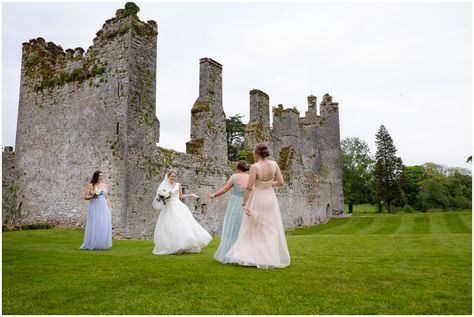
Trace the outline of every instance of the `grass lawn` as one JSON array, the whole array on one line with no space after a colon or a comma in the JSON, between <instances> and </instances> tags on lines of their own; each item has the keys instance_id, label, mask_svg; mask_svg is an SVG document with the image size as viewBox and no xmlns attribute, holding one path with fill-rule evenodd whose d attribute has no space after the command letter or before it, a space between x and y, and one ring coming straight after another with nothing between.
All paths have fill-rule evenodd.
<instances>
[{"instance_id":1,"label":"grass lawn","mask_svg":"<svg viewBox=\"0 0 474 317\"><path fill-rule=\"evenodd\" d=\"M218 263L211 258L218 245L217 237L200 254L161 256L152 255L153 241L114 240L113 248L103 251L82 251L78 249L82 241L83 229L59 229L7 232L3 233L3 285L2 314L315 314L459 314L470 315L472 311L472 233L472 218L470 212L435 212L406 214L368 214L341 219L331 219L328 224L287 232L287 238L292 261L290 267L284 269L262 270Z\"/></svg>"}]
</instances>

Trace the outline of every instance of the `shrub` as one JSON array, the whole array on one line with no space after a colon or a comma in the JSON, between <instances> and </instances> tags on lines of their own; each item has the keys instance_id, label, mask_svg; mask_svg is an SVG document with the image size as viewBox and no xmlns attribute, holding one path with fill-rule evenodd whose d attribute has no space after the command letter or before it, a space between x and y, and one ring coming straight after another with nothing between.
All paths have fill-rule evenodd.
<instances>
[{"instance_id":1,"label":"shrub","mask_svg":"<svg viewBox=\"0 0 474 317\"><path fill-rule=\"evenodd\" d=\"M32 224L14 225L12 226L4 224L2 227L2 231L9 231L28 230L48 229L50 229L54 227L54 225L47 223L36 223Z\"/></svg>"}]
</instances>

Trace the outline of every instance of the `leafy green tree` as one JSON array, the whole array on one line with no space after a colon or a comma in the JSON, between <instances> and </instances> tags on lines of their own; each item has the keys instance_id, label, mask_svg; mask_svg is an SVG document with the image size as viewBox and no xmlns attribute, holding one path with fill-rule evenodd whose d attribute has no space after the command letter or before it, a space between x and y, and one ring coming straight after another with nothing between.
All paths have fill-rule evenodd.
<instances>
[{"instance_id":1,"label":"leafy green tree","mask_svg":"<svg viewBox=\"0 0 474 317\"><path fill-rule=\"evenodd\" d=\"M418 203L417 208L423 211L425 211L430 208L440 208L446 210L450 202L448 189L449 181L445 175L439 174L437 175L433 175L428 178L422 182L422 187L419 195L419 199Z\"/></svg>"},{"instance_id":2,"label":"leafy green tree","mask_svg":"<svg viewBox=\"0 0 474 317\"><path fill-rule=\"evenodd\" d=\"M472 155L468 157L466 162L468 163L472 163Z\"/></svg>"},{"instance_id":3,"label":"leafy green tree","mask_svg":"<svg viewBox=\"0 0 474 317\"><path fill-rule=\"evenodd\" d=\"M419 165L417 166L407 166L403 168L401 181L401 185L408 203L409 205L414 206L416 205L419 193L421 192L422 183L428 176L428 175L424 167Z\"/></svg>"},{"instance_id":4,"label":"leafy green tree","mask_svg":"<svg viewBox=\"0 0 474 317\"><path fill-rule=\"evenodd\" d=\"M448 194L449 192L450 200L449 207L453 209L471 209L472 203L472 176L467 173L463 173L460 171L455 171L453 175L449 177Z\"/></svg>"},{"instance_id":5,"label":"leafy green tree","mask_svg":"<svg viewBox=\"0 0 474 317\"><path fill-rule=\"evenodd\" d=\"M402 200L401 181L401 177L403 166L402 159L396 155L396 149L393 143L393 141L386 128L382 124L376 136L377 151L375 157L375 168L374 172L376 197L378 202L378 212L382 212L382 204L386 204L389 213L391 210L391 205L396 201Z\"/></svg>"},{"instance_id":6,"label":"leafy green tree","mask_svg":"<svg viewBox=\"0 0 474 317\"><path fill-rule=\"evenodd\" d=\"M470 209L472 206L472 180L471 171L463 168L450 168L434 163L425 163L423 167L426 173L426 177L421 183L421 189L414 205L419 210L425 211L431 208L439 208L444 210L451 209Z\"/></svg>"},{"instance_id":7,"label":"leafy green tree","mask_svg":"<svg viewBox=\"0 0 474 317\"><path fill-rule=\"evenodd\" d=\"M244 147L244 134L246 125L242 121L243 115L237 114L226 119L226 135L228 151L228 159L231 161L236 161L240 160L239 156L239 152L243 151Z\"/></svg>"},{"instance_id":8,"label":"leafy green tree","mask_svg":"<svg viewBox=\"0 0 474 317\"><path fill-rule=\"evenodd\" d=\"M354 137L352 138L345 138L341 143L342 156L343 178L344 199L349 207L349 213L352 213L354 204L358 204L370 201L372 193L371 191L372 169L373 162L374 162L370 156L370 150L368 144L363 140Z\"/></svg>"}]
</instances>

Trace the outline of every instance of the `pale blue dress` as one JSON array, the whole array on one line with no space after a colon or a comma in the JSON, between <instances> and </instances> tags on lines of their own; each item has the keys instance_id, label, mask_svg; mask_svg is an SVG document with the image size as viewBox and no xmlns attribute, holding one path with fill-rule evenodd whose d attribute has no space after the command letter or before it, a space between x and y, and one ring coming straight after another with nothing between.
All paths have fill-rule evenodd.
<instances>
[{"instance_id":1,"label":"pale blue dress","mask_svg":"<svg viewBox=\"0 0 474 317\"><path fill-rule=\"evenodd\" d=\"M80 248L89 250L106 249L112 247L112 226L111 213L106 199L107 191L105 188L97 198L90 199L86 225L83 243Z\"/></svg>"},{"instance_id":2,"label":"pale blue dress","mask_svg":"<svg viewBox=\"0 0 474 317\"><path fill-rule=\"evenodd\" d=\"M230 198L228 202L222 230L220 243L214 255L214 259L223 263L236 263L228 258L226 254L232 246L236 240L238 235L242 218L244 211L242 206L244 191L244 187L240 186L235 183L235 173L230 179L233 185Z\"/></svg>"}]
</instances>

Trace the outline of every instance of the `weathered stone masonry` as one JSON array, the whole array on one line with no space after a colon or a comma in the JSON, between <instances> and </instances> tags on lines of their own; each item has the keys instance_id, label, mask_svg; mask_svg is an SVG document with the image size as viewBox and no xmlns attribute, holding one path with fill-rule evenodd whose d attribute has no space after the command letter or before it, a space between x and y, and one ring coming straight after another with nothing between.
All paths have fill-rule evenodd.
<instances>
[{"instance_id":1,"label":"weathered stone masonry","mask_svg":"<svg viewBox=\"0 0 474 317\"><path fill-rule=\"evenodd\" d=\"M155 114L157 25L154 21L141 22L134 11L119 9L114 18L107 20L86 52L81 48L63 50L60 46L39 38L23 44L22 68L16 143L15 151L7 147L3 150L3 190L14 184L21 189L21 208L27 216L25 222L51 222L67 226L84 226L88 203L82 199L84 189L94 171L99 169L106 175L113 204L113 229L115 237L132 238L151 238L158 215L151 205L157 186L169 168L178 169L178 178L186 192L197 192L202 200L185 200L198 221L213 234L219 234L226 206L226 196L209 201L206 194L215 191L225 183L233 171L234 163L228 162L225 132L225 115L222 102L222 65L209 58L200 59L199 95L191 109L191 134L184 153L158 147L160 124ZM343 205L338 106L329 95L325 95L320 105L320 116L316 112L316 97L308 96L308 110L303 118L296 109L286 109L281 105L273 108L273 127L270 127L270 110L269 95L255 88L250 93L250 119L246 131L246 146L250 149L256 142L267 141L270 145L274 157L280 164L287 184L277 192L286 229L320 223L331 209L342 209Z\"/></svg>"}]
</instances>

